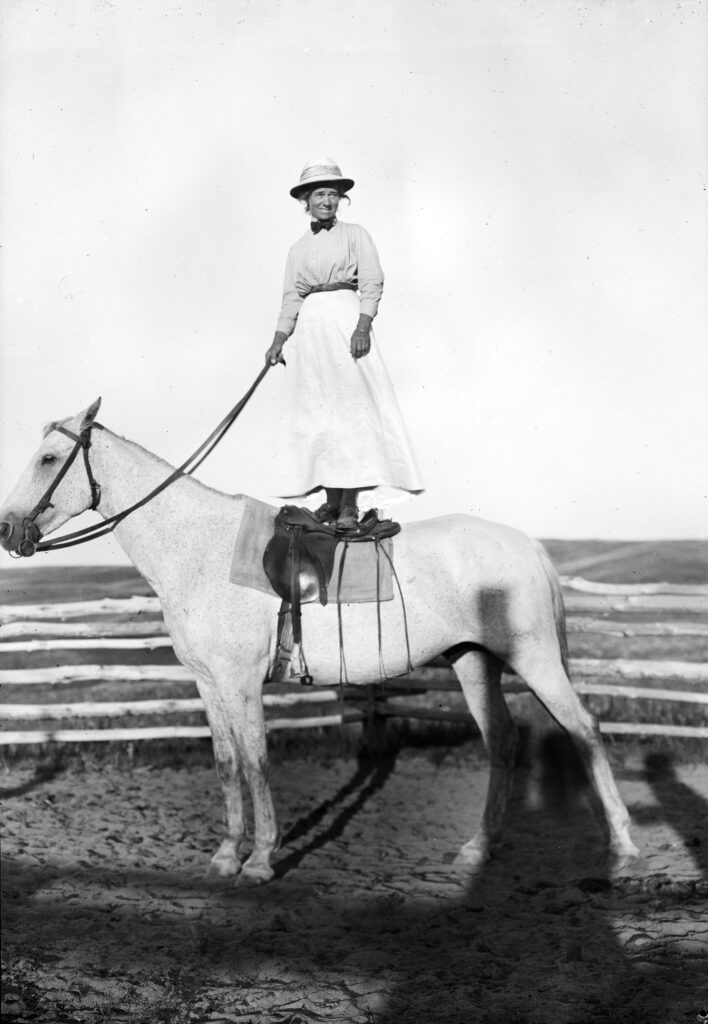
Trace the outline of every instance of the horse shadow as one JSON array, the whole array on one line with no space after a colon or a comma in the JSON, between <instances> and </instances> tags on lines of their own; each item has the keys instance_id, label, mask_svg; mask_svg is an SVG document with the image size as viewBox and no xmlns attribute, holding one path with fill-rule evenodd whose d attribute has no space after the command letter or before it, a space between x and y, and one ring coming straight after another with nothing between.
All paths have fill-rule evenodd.
<instances>
[{"instance_id":1,"label":"horse shadow","mask_svg":"<svg viewBox=\"0 0 708 1024\"><path fill-rule=\"evenodd\" d=\"M432 913L413 908L401 910L399 924L406 941L397 966L404 971L375 1024L396 1024L425 1020L427 1024L488 1024L510 1020L531 1024L587 1024L620 1020L625 1024L669 1024L696 1019L708 1002L708 979L701 956L674 948L670 934L664 942L651 938L641 925L647 918L705 911L705 901L696 885L678 895L670 884L664 899L654 877L613 879L582 776L584 771L573 750L555 739L540 755L547 759L540 774L541 796L529 801L530 772L520 773L512 794L505 840L498 853L468 882L463 895L453 903ZM708 851L694 831L698 822L708 823L708 802L680 780L669 763L648 759L644 774L659 801L651 813L655 820L664 820L682 836L705 880ZM559 761L566 761L566 784L558 781ZM621 933L615 923L620 912L625 923ZM626 927L628 908L635 921Z\"/></svg>"},{"instance_id":2,"label":"horse shadow","mask_svg":"<svg viewBox=\"0 0 708 1024\"><path fill-rule=\"evenodd\" d=\"M49 782L63 771L63 767L59 757L52 760L40 763L36 768L32 777L25 782L15 786L5 787L0 787L0 800L25 795Z\"/></svg>"},{"instance_id":3,"label":"horse shadow","mask_svg":"<svg viewBox=\"0 0 708 1024\"><path fill-rule=\"evenodd\" d=\"M319 803L311 812L296 821L282 837L282 846L291 851L279 858L274 865L274 878L279 881L291 874L307 857L342 836L348 824L355 819L358 812L384 787L396 764L397 751L392 749L375 758L365 756L358 759L357 767L351 779L338 789L332 797ZM330 814L332 819L326 826L322 825ZM302 838L303 845L293 848Z\"/></svg>"},{"instance_id":4,"label":"horse shadow","mask_svg":"<svg viewBox=\"0 0 708 1024\"><path fill-rule=\"evenodd\" d=\"M115 867L74 868L94 897L60 904L36 900L47 881L57 881L56 871L39 870L36 879L7 874L9 925L14 945L23 946L22 935L53 924L70 936L86 930L93 957L114 968L131 958L152 975L164 970L166 959L179 964L185 999L207 987L212 976L227 976L236 1008L244 997L239 982L280 961L292 977L322 977L338 970L343 978L367 977L377 997L357 996L356 1007L373 1024L492 1024L513 1021L523 1024L598 1024L622 1020L624 1024L669 1024L692 1020L708 1002L702 961L669 943L647 942L642 922L657 914L699 913L701 895L696 887L679 897L670 885L666 892L652 888L657 879L613 878L606 866L605 842L585 795L577 764L567 772L573 785L557 784L567 756L555 742L544 749L539 792L529 770L517 773L504 840L497 854L473 875L448 864L426 865L441 884L442 895L422 896L395 871L388 871L385 884L366 866L360 869L371 890L355 903L334 888L318 893L318 860L333 855L339 838L379 803L397 763L395 754L357 766L349 782L292 823L274 882L264 888L214 891L204 883L185 887L183 872L139 869L118 875ZM705 873L707 851L696 830L708 821L708 801L683 783L670 764L649 759L644 774L657 798L658 806L634 808L635 817L666 821L681 836L696 865ZM102 892L128 884L168 896L175 908L142 915L138 904L107 907ZM265 1005L258 1021L307 1020L312 1014L291 1002L288 1017ZM343 871L357 870L350 851L343 859ZM201 908L198 919L190 909L195 900ZM622 916L622 933L614 922Z\"/></svg>"},{"instance_id":5,"label":"horse shadow","mask_svg":"<svg viewBox=\"0 0 708 1024\"><path fill-rule=\"evenodd\" d=\"M653 751L645 757L643 774L657 800L657 807L644 809L636 815L638 821L662 820L672 828L688 851L704 879L708 879L708 802L678 777L674 757L666 751Z\"/></svg>"}]
</instances>

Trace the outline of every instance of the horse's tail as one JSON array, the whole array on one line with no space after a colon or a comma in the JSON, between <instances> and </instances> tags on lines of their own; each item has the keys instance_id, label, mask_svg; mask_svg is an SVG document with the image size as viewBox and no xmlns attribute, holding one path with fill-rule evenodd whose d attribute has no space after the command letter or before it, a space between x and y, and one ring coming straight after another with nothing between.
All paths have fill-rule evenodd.
<instances>
[{"instance_id":1,"label":"horse's tail","mask_svg":"<svg viewBox=\"0 0 708 1024\"><path fill-rule=\"evenodd\" d=\"M545 547L540 542L534 542L547 580L550 587L555 623L562 663L566 673L570 678L569 657L566 624L566 615L560 580L557 572Z\"/></svg>"}]
</instances>

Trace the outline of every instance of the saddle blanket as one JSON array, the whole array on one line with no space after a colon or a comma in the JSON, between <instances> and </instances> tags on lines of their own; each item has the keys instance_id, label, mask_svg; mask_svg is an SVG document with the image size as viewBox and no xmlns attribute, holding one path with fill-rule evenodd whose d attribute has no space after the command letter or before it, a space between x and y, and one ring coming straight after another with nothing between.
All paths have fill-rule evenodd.
<instances>
[{"instance_id":1,"label":"saddle blanket","mask_svg":"<svg viewBox=\"0 0 708 1024\"><path fill-rule=\"evenodd\" d=\"M279 509L250 497L244 497L244 512L234 545L229 581L276 596L263 568L263 553L274 532L274 522ZM376 544L370 541L355 542L347 544L339 596L342 604L373 602L377 601L377 557ZM378 559L378 600L383 601L393 600L392 564L393 560L393 539L387 538L379 542L381 549ZM337 546L328 594L330 603L336 603L341 560L346 545L341 541Z\"/></svg>"}]
</instances>

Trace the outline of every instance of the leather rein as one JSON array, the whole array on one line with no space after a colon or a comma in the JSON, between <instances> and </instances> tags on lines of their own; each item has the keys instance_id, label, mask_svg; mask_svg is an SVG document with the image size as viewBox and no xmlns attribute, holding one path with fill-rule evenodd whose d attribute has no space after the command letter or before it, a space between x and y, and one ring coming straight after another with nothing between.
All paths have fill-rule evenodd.
<instances>
[{"instance_id":1,"label":"leather rein","mask_svg":"<svg viewBox=\"0 0 708 1024\"><path fill-rule=\"evenodd\" d=\"M232 425L270 368L268 362L245 394L201 445L176 469L150 492L132 505L101 522L59 537L54 540L41 541L41 532L35 521L42 513L53 506L51 498L81 450L91 493L92 500L88 510L97 510L101 497L101 487L94 477L90 463L91 432L95 428L104 429L100 423L94 421L83 428L78 435L62 426L53 428L74 440L74 446L60 470L43 495L31 511L22 521L23 537L17 549L17 557L30 557L37 551L46 551L74 546L105 535L113 531L120 522L133 512L145 505L179 478L193 473L217 445Z\"/></svg>"}]
</instances>

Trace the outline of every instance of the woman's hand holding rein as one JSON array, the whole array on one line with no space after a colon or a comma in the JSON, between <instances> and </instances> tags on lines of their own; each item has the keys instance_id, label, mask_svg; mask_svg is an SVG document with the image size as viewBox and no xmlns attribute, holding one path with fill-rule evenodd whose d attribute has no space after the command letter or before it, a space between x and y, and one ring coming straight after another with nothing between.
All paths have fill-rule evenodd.
<instances>
[{"instance_id":1,"label":"woman's hand holding rein","mask_svg":"<svg viewBox=\"0 0 708 1024\"><path fill-rule=\"evenodd\" d=\"M370 332L373 318L366 314L360 314L358 323L351 337L351 351L352 357L356 360L367 355L370 350L371 344Z\"/></svg>"},{"instance_id":2,"label":"woman's hand holding rein","mask_svg":"<svg viewBox=\"0 0 708 1024\"><path fill-rule=\"evenodd\" d=\"M358 323L352 335L350 347L352 357L356 360L365 356L369 353L371 345L370 331L373 317L365 314L360 314ZM271 365L279 363L286 364L282 354L282 349L288 337L284 332L276 331L272 342L266 353L265 362Z\"/></svg>"},{"instance_id":3,"label":"woman's hand holding rein","mask_svg":"<svg viewBox=\"0 0 708 1024\"><path fill-rule=\"evenodd\" d=\"M273 341L266 353L265 360L266 364L274 365L278 363L285 365L285 361L282 355L282 349L284 344L287 339L287 334L276 330Z\"/></svg>"}]
</instances>

